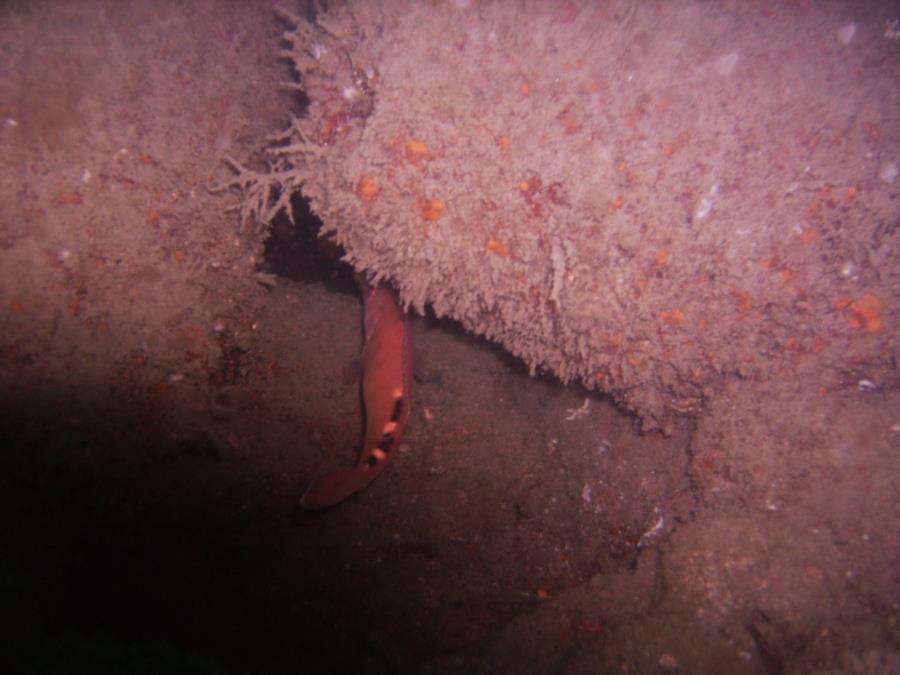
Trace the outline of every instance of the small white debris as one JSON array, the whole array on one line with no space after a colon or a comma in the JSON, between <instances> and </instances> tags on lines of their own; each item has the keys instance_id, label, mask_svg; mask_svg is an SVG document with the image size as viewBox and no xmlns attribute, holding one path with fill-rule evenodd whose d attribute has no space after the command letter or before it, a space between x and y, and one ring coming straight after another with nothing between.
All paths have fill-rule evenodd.
<instances>
[{"instance_id":1,"label":"small white debris","mask_svg":"<svg viewBox=\"0 0 900 675\"><path fill-rule=\"evenodd\" d=\"M851 23L844 26L837 31L837 37L843 45L848 45L854 38L858 25L855 23Z\"/></svg>"},{"instance_id":2,"label":"small white debris","mask_svg":"<svg viewBox=\"0 0 900 675\"><path fill-rule=\"evenodd\" d=\"M701 198L698 203L694 216L695 220L702 220L706 218L710 213L712 209L712 202L705 198Z\"/></svg>"},{"instance_id":3,"label":"small white debris","mask_svg":"<svg viewBox=\"0 0 900 675\"><path fill-rule=\"evenodd\" d=\"M592 489L590 485L586 483L583 487L581 493L581 497L584 502L589 504L592 499Z\"/></svg>"},{"instance_id":4,"label":"small white debris","mask_svg":"<svg viewBox=\"0 0 900 675\"><path fill-rule=\"evenodd\" d=\"M673 672L678 670L678 663L674 655L665 652L659 659L658 664L660 669L666 672Z\"/></svg>"},{"instance_id":5,"label":"small white debris","mask_svg":"<svg viewBox=\"0 0 900 675\"><path fill-rule=\"evenodd\" d=\"M900 39L900 19L895 19L886 21L886 28L884 36L887 39Z\"/></svg>"},{"instance_id":6,"label":"small white debris","mask_svg":"<svg viewBox=\"0 0 900 675\"><path fill-rule=\"evenodd\" d=\"M843 263L839 269L839 272L842 277L847 278L853 280L858 280L857 267L852 263L848 261Z\"/></svg>"},{"instance_id":7,"label":"small white debris","mask_svg":"<svg viewBox=\"0 0 900 675\"><path fill-rule=\"evenodd\" d=\"M92 172L88 169L85 169L82 175L82 176L81 180L83 184L87 184L90 180L92 176Z\"/></svg>"},{"instance_id":8,"label":"small white debris","mask_svg":"<svg viewBox=\"0 0 900 675\"><path fill-rule=\"evenodd\" d=\"M581 406L573 408L567 410L565 420L568 421L572 421L581 418L588 414L590 407L590 398L585 398L584 402Z\"/></svg>"},{"instance_id":9,"label":"small white debris","mask_svg":"<svg viewBox=\"0 0 900 675\"><path fill-rule=\"evenodd\" d=\"M718 74L724 76L730 76L734 71L737 65L739 58L739 51L734 51L718 59L715 63L715 68Z\"/></svg>"},{"instance_id":10,"label":"small white debris","mask_svg":"<svg viewBox=\"0 0 900 675\"><path fill-rule=\"evenodd\" d=\"M641 548L645 546L663 530L664 522L664 517L660 516L650 528L643 534L638 542L637 547Z\"/></svg>"},{"instance_id":11,"label":"small white debris","mask_svg":"<svg viewBox=\"0 0 900 675\"><path fill-rule=\"evenodd\" d=\"M3 121L4 125L8 127L16 127L19 125L18 121L13 118L9 117L5 117Z\"/></svg>"},{"instance_id":12,"label":"small white debris","mask_svg":"<svg viewBox=\"0 0 900 675\"><path fill-rule=\"evenodd\" d=\"M895 162L888 162L882 166L878 174L880 179L887 184L892 184L897 177L899 171Z\"/></svg>"},{"instance_id":13,"label":"small white debris","mask_svg":"<svg viewBox=\"0 0 900 675\"><path fill-rule=\"evenodd\" d=\"M873 381L868 379L862 379L858 381L858 390L865 393L876 392L880 392L882 389L882 387Z\"/></svg>"},{"instance_id":14,"label":"small white debris","mask_svg":"<svg viewBox=\"0 0 900 675\"><path fill-rule=\"evenodd\" d=\"M183 373L171 373L168 379L170 383L177 383L182 381L185 377Z\"/></svg>"}]
</instances>

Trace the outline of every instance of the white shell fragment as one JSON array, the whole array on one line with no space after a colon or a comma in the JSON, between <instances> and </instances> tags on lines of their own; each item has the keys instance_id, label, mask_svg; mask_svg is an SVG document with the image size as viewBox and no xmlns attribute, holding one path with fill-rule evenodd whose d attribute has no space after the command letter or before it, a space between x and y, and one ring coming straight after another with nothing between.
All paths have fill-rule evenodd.
<instances>
[{"instance_id":1,"label":"white shell fragment","mask_svg":"<svg viewBox=\"0 0 900 675\"><path fill-rule=\"evenodd\" d=\"M857 23L851 23L844 26L837 31L837 37L843 45L848 45L854 38L857 28Z\"/></svg>"},{"instance_id":2,"label":"white shell fragment","mask_svg":"<svg viewBox=\"0 0 900 675\"><path fill-rule=\"evenodd\" d=\"M636 547L641 548L645 546L658 535L662 532L665 524L664 516L659 516L658 518L641 537Z\"/></svg>"},{"instance_id":3,"label":"white shell fragment","mask_svg":"<svg viewBox=\"0 0 900 675\"><path fill-rule=\"evenodd\" d=\"M566 414L565 421L571 421L582 418L589 413L590 407L590 398L585 398L583 405L566 410Z\"/></svg>"},{"instance_id":4,"label":"white shell fragment","mask_svg":"<svg viewBox=\"0 0 900 675\"><path fill-rule=\"evenodd\" d=\"M589 484L585 483L581 492L581 499L586 503L590 503L592 499L592 489Z\"/></svg>"},{"instance_id":5,"label":"white shell fragment","mask_svg":"<svg viewBox=\"0 0 900 675\"><path fill-rule=\"evenodd\" d=\"M701 198L698 203L695 212L694 216L695 220L703 220L709 215L712 210L712 204L709 200L705 198Z\"/></svg>"},{"instance_id":6,"label":"white shell fragment","mask_svg":"<svg viewBox=\"0 0 900 675\"><path fill-rule=\"evenodd\" d=\"M737 65L739 58L739 51L734 51L718 59L715 63L715 68L718 74L725 76L730 76L734 71Z\"/></svg>"},{"instance_id":7,"label":"white shell fragment","mask_svg":"<svg viewBox=\"0 0 900 675\"><path fill-rule=\"evenodd\" d=\"M883 389L880 385L868 379L860 379L857 385L860 392L879 392Z\"/></svg>"}]
</instances>

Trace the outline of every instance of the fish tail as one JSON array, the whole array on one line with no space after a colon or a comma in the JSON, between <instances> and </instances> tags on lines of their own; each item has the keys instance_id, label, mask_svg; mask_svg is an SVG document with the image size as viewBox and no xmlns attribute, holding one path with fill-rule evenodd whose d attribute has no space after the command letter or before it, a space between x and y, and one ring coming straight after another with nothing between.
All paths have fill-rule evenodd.
<instances>
[{"instance_id":1,"label":"fish tail","mask_svg":"<svg viewBox=\"0 0 900 675\"><path fill-rule=\"evenodd\" d=\"M327 508L344 500L364 487L376 477L380 471L371 469L367 466L361 465L356 467L340 469L328 473L314 480L310 485L301 499L301 507L313 510Z\"/></svg>"}]
</instances>

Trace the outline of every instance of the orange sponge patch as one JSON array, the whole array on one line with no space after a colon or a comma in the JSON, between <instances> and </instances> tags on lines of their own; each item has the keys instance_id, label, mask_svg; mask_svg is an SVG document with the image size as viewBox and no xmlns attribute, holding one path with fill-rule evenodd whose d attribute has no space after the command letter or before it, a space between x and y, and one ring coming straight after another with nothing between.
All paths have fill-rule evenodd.
<instances>
[{"instance_id":1,"label":"orange sponge patch","mask_svg":"<svg viewBox=\"0 0 900 675\"><path fill-rule=\"evenodd\" d=\"M367 176L363 176L359 181L357 185L357 194L360 199L364 201L370 201L378 195L381 189L375 178Z\"/></svg>"},{"instance_id":2,"label":"orange sponge patch","mask_svg":"<svg viewBox=\"0 0 900 675\"><path fill-rule=\"evenodd\" d=\"M883 320L884 304L877 296L872 293L865 293L849 305L850 314L849 319L852 326L858 330L864 330L870 333L875 333L881 331L883 327Z\"/></svg>"},{"instance_id":3,"label":"orange sponge patch","mask_svg":"<svg viewBox=\"0 0 900 675\"><path fill-rule=\"evenodd\" d=\"M442 215L446 208L446 203L441 198L430 198L423 201L421 205L421 213L424 218L432 222L436 222Z\"/></svg>"},{"instance_id":4,"label":"orange sponge patch","mask_svg":"<svg viewBox=\"0 0 900 675\"><path fill-rule=\"evenodd\" d=\"M418 140L412 139L407 142L405 146L405 151L408 158L412 160L419 159L431 159L431 152L427 144Z\"/></svg>"},{"instance_id":5,"label":"orange sponge patch","mask_svg":"<svg viewBox=\"0 0 900 675\"><path fill-rule=\"evenodd\" d=\"M661 311L659 314L660 319L666 323L673 326L680 326L684 325L686 321L686 317L681 309L676 308L676 309Z\"/></svg>"}]
</instances>

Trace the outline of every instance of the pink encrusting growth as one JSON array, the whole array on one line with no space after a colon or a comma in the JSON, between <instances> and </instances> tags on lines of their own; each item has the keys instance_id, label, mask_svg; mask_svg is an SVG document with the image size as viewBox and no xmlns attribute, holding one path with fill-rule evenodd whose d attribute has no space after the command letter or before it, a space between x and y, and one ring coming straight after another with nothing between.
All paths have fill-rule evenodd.
<instances>
[{"instance_id":1,"label":"pink encrusting growth","mask_svg":"<svg viewBox=\"0 0 900 675\"><path fill-rule=\"evenodd\" d=\"M409 415L412 383L413 350L410 320L398 305L396 294L387 286L372 286L361 280L363 296L365 343L363 353L363 399L365 408L366 424L363 450L355 467L335 470L313 481L302 498L301 505L309 509L321 509L337 504L364 487L382 472L399 446Z\"/></svg>"}]
</instances>

